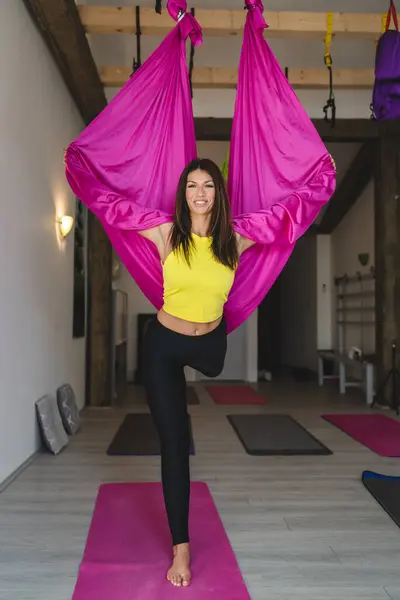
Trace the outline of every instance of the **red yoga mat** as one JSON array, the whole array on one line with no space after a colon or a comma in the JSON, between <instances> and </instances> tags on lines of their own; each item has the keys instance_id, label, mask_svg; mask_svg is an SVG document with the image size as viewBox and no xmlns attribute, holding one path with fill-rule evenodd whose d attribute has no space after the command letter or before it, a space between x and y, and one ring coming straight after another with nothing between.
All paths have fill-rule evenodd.
<instances>
[{"instance_id":1,"label":"red yoga mat","mask_svg":"<svg viewBox=\"0 0 400 600\"><path fill-rule=\"evenodd\" d=\"M266 404L266 399L259 395L254 389L249 386L237 386L234 385L230 386L206 386L206 389L216 404L227 405L253 405Z\"/></svg>"},{"instance_id":2,"label":"red yoga mat","mask_svg":"<svg viewBox=\"0 0 400 600\"><path fill-rule=\"evenodd\" d=\"M172 544L167 523L161 485L157 483L128 483L106 484L100 486L86 545L72 600L175 600L184 596L185 600L251 600L228 539L207 485L199 482L191 483L190 526L192 565L192 582L188 588L177 588L167 581L165 576L171 562Z\"/></svg>"},{"instance_id":3,"label":"red yoga mat","mask_svg":"<svg viewBox=\"0 0 400 600\"><path fill-rule=\"evenodd\" d=\"M378 454L387 457L400 457L400 422L383 415L373 414L374 415L362 414L323 414L323 418L339 428L354 439Z\"/></svg>"}]
</instances>

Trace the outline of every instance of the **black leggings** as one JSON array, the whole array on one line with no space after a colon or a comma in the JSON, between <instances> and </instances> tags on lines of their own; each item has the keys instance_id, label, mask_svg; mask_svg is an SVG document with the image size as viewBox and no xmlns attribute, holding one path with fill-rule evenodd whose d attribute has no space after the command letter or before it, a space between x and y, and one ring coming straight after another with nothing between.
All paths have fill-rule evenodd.
<instances>
[{"instance_id":1,"label":"black leggings","mask_svg":"<svg viewBox=\"0 0 400 600\"><path fill-rule=\"evenodd\" d=\"M161 470L164 498L172 539L174 545L189 541L188 521L189 513L190 481L189 465L190 443L189 426L186 399L186 383L183 366L189 366L209 377L216 377L223 369L227 345L226 324L224 318L216 329L204 335L194 336L179 334L165 327L156 318L149 324L144 341L144 376L148 402L153 419L159 435L161 447Z\"/></svg>"}]
</instances>

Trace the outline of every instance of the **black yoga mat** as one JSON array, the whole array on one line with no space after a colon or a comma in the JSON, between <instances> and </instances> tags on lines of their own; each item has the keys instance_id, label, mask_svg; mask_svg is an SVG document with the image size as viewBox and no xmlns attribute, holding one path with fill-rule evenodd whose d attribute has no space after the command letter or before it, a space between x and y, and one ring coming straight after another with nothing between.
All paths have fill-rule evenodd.
<instances>
[{"instance_id":1,"label":"black yoga mat","mask_svg":"<svg viewBox=\"0 0 400 600\"><path fill-rule=\"evenodd\" d=\"M333 453L289 415L264 415L260 414L244 415L228 415L227 417L243 445L247 453L251 455L329 455Z\"/></svg>"},{"instance_id":2,"label":"black yoga mat","mask_svg":"<svg viewBox=\"0 0 400 600\"><path fill-rule=\"evenodd\" d=\"M400 477L383 475L372 471L364 471L362 474L362 481L364 485L381 506L400 528Z\"/></svg>"},{"instance_id":3,"label":"black yoga mat","mask_svg":"<svg viewBox=\"0 0 400 600\"><path fill-rule=\"evenodd\" d=\"M107 455L145 455L149 456L160 455L160 444L157 431L153 423L151 415L147 413L129 413L125 418L113 439L107 451ZM191 420L189 415L190 439L190 454L194 455L194 446L192 434Z\"/></svg>"}]
</instances>

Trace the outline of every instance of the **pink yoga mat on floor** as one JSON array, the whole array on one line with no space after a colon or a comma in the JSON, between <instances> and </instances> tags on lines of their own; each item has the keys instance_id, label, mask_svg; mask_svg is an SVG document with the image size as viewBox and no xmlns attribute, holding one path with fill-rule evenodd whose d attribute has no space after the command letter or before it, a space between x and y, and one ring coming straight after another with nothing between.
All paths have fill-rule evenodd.
<instances>
[{"instance_id":1,"label":"pink yoga mat on floor","mask_svg":"<svg viewBox=\"0 0 400 600\"><path fill-rule=\"evenodd\" d=\"M74 594L72 600L173 600L177 599L194 600L251 600L207 485L199 482L191 483L190 526L192 561L192 582L188 588L176 588L166 580L165 576L171 561L172 547L164 506L161 483L127 483L105 484L100 487Z\"/></svg>"},{"instance_id":2,"label":"pink yoga mat on floor","mask_svg":"<svg viewBox=\"0 0 400 600\"><path fill-rule=\"evenodd\" d=\"M383 415L373 414L374 415L362 414L325 414L321 416L339 428L359 442L378 454L387 457L400 457L400 422Z\"/></svg>"},{"instance_id":3,"label":"pink yoga mat on floor","mask_svg":"<svg viewBox=\"0 0 400 600\"><path fill-rule=\"evenodd\" d=\"M211 396L213 400L216 404L229 405L251 405L266 404L266 399L259 395L254 389L249 386L237 386L234 385L230 386L206 386L206 390Z\"/></svg>"}]
</instances>

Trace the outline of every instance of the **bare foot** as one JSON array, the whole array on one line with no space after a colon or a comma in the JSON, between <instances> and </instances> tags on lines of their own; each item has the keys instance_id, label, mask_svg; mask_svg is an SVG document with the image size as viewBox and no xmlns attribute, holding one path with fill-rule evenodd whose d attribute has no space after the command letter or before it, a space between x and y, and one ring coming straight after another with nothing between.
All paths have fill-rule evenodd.
<instances>
[{"instance_id":1,"label":"bare foot","mask_svg":"<svg viewBox=\"0 0 400 600\"><path fill-rule=\"evenodd\" d=\"M189 543L175 545L173 548L174 557L173 562L167 574L167 578L173 585L186 587L189 585L191 577L190 568L190 554Z\"/></svg>"}]
</instances>

